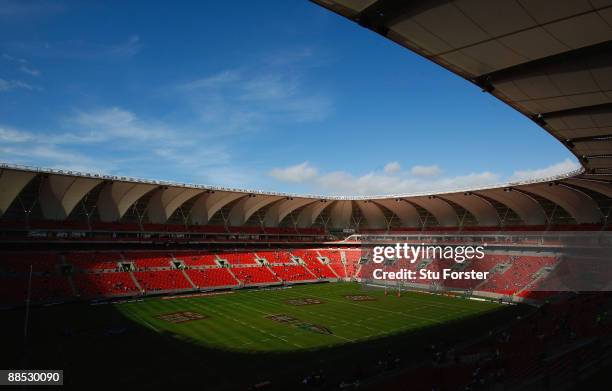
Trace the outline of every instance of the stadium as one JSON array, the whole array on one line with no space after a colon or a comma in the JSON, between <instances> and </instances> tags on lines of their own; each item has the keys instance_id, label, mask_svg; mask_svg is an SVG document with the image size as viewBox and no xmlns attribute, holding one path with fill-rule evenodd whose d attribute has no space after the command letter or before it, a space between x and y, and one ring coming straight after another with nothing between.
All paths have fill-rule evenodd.
<instances>
[{"instance_id":1,"label":"stadium","mask_svg":"<svg viewBox=\"0 0 612 391\"><path fill-rule=\"evenodd\" d=\"M28 370L63 370L61 389L110 388L150 389L199 387L208 390L554 390L609 389L612 360L611 233L608 219L612 208L612 7L611 1L459 1L312 0L313 5L350 21L396 44L394 50L413 52L500 101L535 123L574 155L581 168L555 176L440 192L389 195L383 187L373 196L322 196L171 182L5 163L0 164L0 302L4 339L1 368L24 373ZM407 259L394 255L375 261L373 247L397 243L442 248L441 252ZM504 159L521 151L499 151ZM444 247L452 250L453 257L443 257ZM465 246L475 246L475 260Z\"/></svg>"}]
</instances>

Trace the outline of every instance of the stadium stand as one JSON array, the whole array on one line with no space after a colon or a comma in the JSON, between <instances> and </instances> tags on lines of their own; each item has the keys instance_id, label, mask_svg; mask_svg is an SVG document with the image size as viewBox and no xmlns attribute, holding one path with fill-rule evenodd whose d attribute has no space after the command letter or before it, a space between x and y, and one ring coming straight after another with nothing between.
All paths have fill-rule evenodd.
<instances>
[{"instance_id":1,"label":"stadium stand","mask_svg":"<svg viewBox=\"0 0 612 391\"><path fill-rule=\"evenodd\" d=\"M342 256L340 250L331 250L319 249L318 252L320 256L325 258L329 261L328 265L335 273L335 274L341 278L347 278L347 272L344 264L342 260Z\"/></svg>"},{"instance_id":2,"label":"stadium stand","mask_svg":"<svg viewBox=\"0 0 612 391\"><path fill-rule=\"evenodd\" d=\"M271 266L270 268L274 273L277 277L286 282L307 281L311 281L316 279L315 275L311 273L305 268L301 265L279 265L277 266Z\"/></svg>"},{"instance_id":3,"label":"stadium stand","mask_svg":"<svg viewBox=\"0 0 612 391\"><path fill-rule=\"evenodd\" d=\"M293 263L293 258L291 254L287 251L262 251L260 250L255 253L258 257L266 259L270 264L289 264Z\"/></svg>"},{"instance_id":4,"label":"stadium stand","mask_svg":"<svg viewBox=\"0 0 612 391\"><path fill-rule=\"evenodd\" d=\"M169 254L165 253L157 253L129 252L124 253L124 257L126 261L134 261L135 265L138 270L146 270L152 268L169 267L171 262L172 258Z\"/></svg>"},{"instance_id":5,"label":"stadium stand","mask_svg":"<svg viewBox=\"0 0 612 391\"><path fill-rule=\"evenodd\" d=\"M104 273L76 273L73 277L76 288L82 298L104 298L118 296L138 295L139 291L128 272L108 272Z\"/></svg>"},{"instance_id":6,"label":"stadium stand","mask_svg":"<svg viewBox=\"0 0 612 391\"><path fill-rule=\"evenodd\" d=\"M251 252L237 252L235 253L226 253L220 258L227 261L233 265L248 265L257 264L255 254Z\"/></svg>"},{"instance_id":7,"label":"stadium stand","mask_svg":"<svg viewBox=\"0 0 612 391\"><path fill-rule=\"evenodd\" d=\"M138 271L133 273L134 276L143 290L147 292L154 292L176 291L192 289L193 288L181 270L157 270L155 271Z\"/></svg>"},{"instance_id":8,"label":"stadium stand","mask_svg":"<svg viewBox=\"0 0 612 391\"><path fill-rule=\"evenodd\" d=\"M216 255L212 254L206 254L187 252L176 252L173 254L175 259L185 262L184 263L187 267L210 266L217 266Z\"/></svg>"},{"instance_id":9,"label":"stadium stand","mask_svg":"<svg viewBox=\"0 0 612 391\"><path fill-rule=\"evenodd\" d=\"M247 285L267 284L280 283L279 279L272 273L269 268L264 266L262 267L256 266L254 267L235 267L231 268L231 271L242 284Z\"/></svg>"},{"instance_id":10,"label":"stadium stand","mask_svg":"<svg viewBox=\"0 0 612 391\"><path fill-rule=\"evenodd\" d=\"M331 269L327 265L322 263L318 258L318 251L315 249L311 250L292 250L292 254L298 257L303 260L307 267L317 278L322 279L336 279L338 278Z\"/></svg>"},{"instance_id":11,"label":"stadium stand","mask_svg":"<svg viewBox=\"0 0 612 391\"><path fill-rule=\"evenodd\" d=\"M118 263L123 260L120 253L116 252L109 252L105 253L99 252L73 252L65 255L65 259L68 264L70 264L79 269L86 270L116 270L118 267Z\"/></svg>"},{"instance_id":12,"label":"stadium stand","mask_svg":"<svg viewBox=\"0 0 612 391\"><path fill-rule=\"evenodd\" d=\"M544 300L556 294L540 286L543 277L554 271L559 259L553 255L525 255L521 253L499 253L487 254L483 259L469 261L459 264L449 260L419 260L413 263L401 260L380 265L370 262L362 264L362 250L353 248L339 249L319 248L270 251L254 249L241 252L221 252L209 253L198 251L152 252L120 252L80 251L63 253L49 252L17 254L3 253L3 260L0 264L0 276L3 282L1 305L23 305L26 296L29 265L33 264L33 302L39 303L60 300L105 298L201 289L215 289L259 285L353 278L364 281L370 278L374 269L381 268L385 271L398 271L402 269L417 271L425 267L433 272L447 268L456 271L490 272L487 280L448 279L443 282L425 279L418 282L425 288L432 284L447 290L461 290L512 297L516 299ZM228 267L222 267L217 259L228 260ZM268 265L256 263L256 258L267 261ZM121 269L133 262L135 269ZM62 270L62 266L73 266L74 270ZM295 259L303 260L303 264L295 263ZM174 264L185 270L176 270ZM71 289L71 279L74 285Z\"/></svg>"},{"instance_id":13,"label":"stadium stand","mask_svg":"<svg viewBox=\"0 0 612 391\"><path fill-rule=\"evenodd\" d=\"M221 287L230 287L237 286L238 282L226 268L207 268L203 269L190 269L185 271L191 280L198 288L205 289L211 289Z\"/></svg>"}]
</instances>

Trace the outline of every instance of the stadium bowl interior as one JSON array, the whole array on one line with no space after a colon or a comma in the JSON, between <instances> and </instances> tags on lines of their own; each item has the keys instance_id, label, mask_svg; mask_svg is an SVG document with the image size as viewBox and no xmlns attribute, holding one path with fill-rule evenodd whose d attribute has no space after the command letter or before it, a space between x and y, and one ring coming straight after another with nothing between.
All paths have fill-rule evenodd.
<instances>
[{"instance_id":1,"label":"stadium bowl interior","mask_svg":"<svg viewBox=\"0 0 612 391\"><path fill-rule=\"evenodd\" d=\"M367 390L446 389L580 389L611 382L606 371L612 363L610 329L610 229L608 219L612 206L612 2L607 0L575 1L458 1L312 0L319 5L419 55L465 79L535 122L576 156L582 168L555 177L437 193L343 197L306 195L206 186L4 164L0 165L0 303L4 325L3 368L63 368L66 388L80 389L90 384L141 389L196 386L211 390L363 389ZM380 267L369 260L369 245L381 238L447 245L488 243L488 253L481 261L460 264L424 257L413 263L394 260L383 264L386 271L423 269L490 272L486 279L408 284L372 280L373 270Z\"/></svg>"}]
</instances>

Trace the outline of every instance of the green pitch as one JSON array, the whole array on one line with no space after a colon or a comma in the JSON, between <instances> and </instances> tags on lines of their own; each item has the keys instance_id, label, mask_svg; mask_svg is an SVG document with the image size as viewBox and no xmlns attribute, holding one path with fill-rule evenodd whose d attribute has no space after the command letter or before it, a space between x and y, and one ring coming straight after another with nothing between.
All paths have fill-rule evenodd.
<instances>
[{"instance_id":1,"label":"green pitch","mask_svg":"<svg viewBox=\"0 0 612 391\"><path fill-rule=\"evenodd\" d=\"M361 285L344 283L295 286L287 289L239 291L215 296L177 298L169 300L159 298L115 305L117 310L131 320L158 333L169 334L189 342L218 349L250 352L308 350L374 339L412 331L470 317L499 309L499 304L403 291L399 298L391 290L387 297L381 289L362 289Z\"/></svg>"}]
</instances>

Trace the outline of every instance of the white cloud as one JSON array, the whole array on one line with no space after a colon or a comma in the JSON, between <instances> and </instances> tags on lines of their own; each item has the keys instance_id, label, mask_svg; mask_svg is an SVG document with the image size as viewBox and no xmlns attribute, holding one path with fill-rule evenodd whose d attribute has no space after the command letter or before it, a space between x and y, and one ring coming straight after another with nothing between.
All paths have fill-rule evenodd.
<instances>
[{"instance_id":1,"label":"white cloud","mask_svg":"<svg viewBox=\"0 0 612 391\"><path fill-rule=\"evenodd\" d=\"M578 163L568 158L561 162L556 163L544 168L536 169L518 170L513 173L509 179L511 181L519 181L535 179L548 177L566 173L577 169L581 166Z\"/></svg>"},{"instance_id":2,"label":"white cloud","mask_svg":"<svg viewBox=\"0 0 612 391\"><path fill-rule=\"evenodd\" d=\"M185 83L179 85L178 88L184 90L194 90L208 88L213 88L222 86L226 84L238 81L240 78L240 72L236 70L226 70L219 73L206 77L189 81Z\"/></svg>"},{"instance_id":3,"label":"white cloud","mask_svg":"<svg viewBox=\"0 0 612 391\"><path fill-rule=\"evenodd\" d=\"M130 171L142 172L141 176L156 177L159 171L183 174L183 179L167 177L174 180L187 180L190 176L196 178L206 178L206 170L213 169L218 171L222 168L231 166L231 156L223 140L214 140L197 128L141 118L131 111L118 107L111 107L77 112L71 116L63 119L57 129L48 129L36 132L21 130L6 126L0 125L0 144L5 156L2 160L49 167L61 166L65 162L65 167L72 169L90 167L98 169L101 165L106 168L115 167L120 161L124 168L121 173L132 175Z\"/></svg>"},{"instance_id":4,"label":"white cloud","mask_svg":"<svg viewBox=\"0 0 612 391\"><path fill-rule=\"evenodd\" d=\"M0 1L0 19L3 19L14 22L16 20L20 21L25 18L31 18L49 15L61 12L65 9L65 6L59 2L32 1L8 0Z\"/></svg>"},{"instance_id":5,"label":"white cloud","mask_svg":"<svg viewBox=\"0 0 612 391\"><path fill-rule=\"evenodd\" d=\"M296 123L309 123L324 120L333 112L333 102L330 97L319 91L313 91L310 85L304 82L302 73L292 70L275 68L273 72L267 67L262 69L252 67L247 70L228 69L208 76L176 84L173 89L179 92L182 96L201 117L205 124L218 131L222 129L228 132L262 130L279 124Z\"/></svg>"},{"instance_id":6,"label":"white cloud","mask_svg":"<svg viewBox=\"0 0 612 391\"><path fill-rule=\"evenodd\" d=\"M9 91L15 89L21 89L30 90L30 91L35 89L33 86L25 82L18 80L9 80L1 79L0 77L0 92Z\"/></svg>"},{"instance_id":7,"label":"white cloud","mask_svg":"<svg viewBox=\"0 0 612 391\"><path fill-rule=\"evenodd\" d=\"M475 172L463 175L447 176L442 176L442 170L438 165L424 166L413 166L408 172L402 171L398 162L389 162L382 171L375 171L360 175L356 175L345 171L336 171L320 173L306 162L285 168L278 168L272 171L271 175L280 181L298 183L309 186L319 193L334 195L378 195L432 193L448 191L463 190L480 187L494 186L512 181L543 178L564 173L577 169L580 165L569 159L560 162L541 169L515 171L509 178L490 171Z\"/></svg>"},{"instance_id":8,"label":"white cloud","mask_svg":"<svg viewBox=\"0 0 612 391\"><path fill-rule=\"evenodd\" d=\"M40 70L36 69L28 64L30 63L26 59L22 58L15 57L6 53L2 53L1 58L18 66L18 70L29 75L38 77L41 73Z\"/></svg>"},{"instance_id":9,"label":"white cloud","mask_svg":"<svg viewBox=\"0 0 612 391\"><path fill-rule=\"evenodd\" d=\"M170 137L172 132L166 125L150 121L143 120L139 118L133 113L118 107L111 107L79 112L74 116L67 119L67 124L77 127L80 132L85 131L85 135L79 134L76 141L100 141L112 139L132 139L140 141L157 138Z\"/></svg>"},{"instance_id":10,"label":"white cloud","mask_svg":"<svg viewBox=\"0 0 612 391\"><path fill-rule=\"evenodd\" d=\"M35 145L28 145L28 148L4 147L0 145L0 153L4 156L10 157L11 162L29 165L40 165L49 168L55 168L85 172L109 174L113 166L107 161L93 159L80 153L69 151L50 145Z\"/></svg>"},{"instance_id":11,"label":"white cloud","mask_svg":"<svg viewBox=\"0 0 612 391\"><path fill-rule=\"evenodd\" d=\"M440 175L442 171L441 170L437 165L424 166L422 165L416 165L412 167L410 171L412 175L422 177L432 177Z\"/></svg>"},{"instance_id":12,"label":"white cloud","mask_svg":"<svg viewBox=\"0 0 612 391\"><path fill-rule=\"evenodd\" d=\"M0 142L7 143L20 143L30 141L33 139L33 135L27 132L20 131L12 128L4 127L0 125Z\"/></svg>"},{"instance_id":13,"label":"white cloud","mask_svg":"<svg viewBox=\"0 0 612 391\"><path fill-rule=\"evenodd\" d=\"M426 180L419 178L382 174L374 172L359 176L340 171L326 174L316 178L313 184L327 193L337 195L371 195L404 194L431 192L460 189L494 184L500 182L500 177L496 174L487 171L479 173L450 177L440 178L433 180Z\"/></svg>"},{"instance_id":14,"label":"white cloud","mask_svg":"<svg viewBox=\"0 0 612 391\"><path fill-rule=\"evenodd\" d=\"M385 165L384 168L384 172L388 174L391 174L399 172L401 170L401 166L399 162L395 161L394 162L390 162Z\"/></svg>"},{"instance_id":15,"label":"white cloud","mask_svg":"<svg viewBox=\"0 0 612 391\"><path fill-rule=\"evenodd\" d=\"M25 65L22 65L19 69L23 72L31 76L36 76L36 77L40 76L40 74L41 72L37 69L32 68Z\"/></svg>"},{"instance_id":16,"label":"white cloud","mask_svg":"<svg viewBox=\"0 0 612 391\"><path fill-rule=\"evenodd\" d=\"M24 64L28 63L26 62L28 61L22 58L18 58L10 55L6 53L3 53L1 57L2 57L2 59L7 61L20 63Z\"/></svg>"},{"instance_id":17,"label":"white cloud","mask_svg":"<svg viewBox=\"0 0 612 391\"><path fill-rule=\"evenodd\" d=\"M288 167L284 168L275 168L270 171L270 175L276 179L283 182L287 182L300 183L313 179L317 174L317 169L311 166L310 166L308 162L303 162L303 163Z\"/></svg>"},{"instance_id":18,"label":"white cloud","mask_svg":"<svg viewBox=\"0 0 612 391\"><path fill-rule=\"evenodd\" d=\"M298 92L299 85L297 80L295 78L283 77L279 75L264 75L260 76L257 76L244 81L240 86L243 90L240 99L248 101L260 101L283 100L295 96Z\"/></svg>"},{"instance_id":19,"label":"white cloud","mask_svg":"<svg viewBox=\"0 0 612 391\"><path fill-rule=\"evenodd\" d=\"M274 67L292 65L296 63L301 63L303 60L308 59L312 62L312 58L315 51L312 47L306 47L298 48L292 46L291 49L277 52L269 55L264 59L265 63L271 66L276 66Z\"/></svg>"},{"instance_id":20,"label":"white cloud","mask_svg":"<svg viewBox=\"0 0 612 391\"><path fill-rule=\"evenodd\" d=\"M100 53L104 56L115 58L128 58L133 56L137 54L142 48L142 44L139 35L131 35L126 41L111 45L99 45Z\"/></svg>"},{"instance_id":21,"label":"white cloud","mask_svg":"<svg viewBox=\"0 0 612 391\"><path fill-rule=\"evenodd\" d=\"M383 172L372 172L361 175L356 175L343 171L335 171L321 174L307 162L283 168L276 168L270 172L271 176L280 181L286 182L306 184L325 194L338 195L370 195L403 194L442 191L489 185L500 183L500 175L486 171L450 177L421 177L402 172L398 162L392 162L386 165Z\"/></svg>"},{"instance_id":22,"label":"white cloud","mask_svg":"<svg viewBox=\"0 0 612 391\"><path fill-rule=\"evenodd\" d=\"M111 43L104 43L76 40L53 42L10 42L3 44L13 52L19 53L29 58L33 57L59 59L102 60L119 60L128 59L138 54L143 46L139 35L131 35L122 41ZM3 58L8 59L7 57L3 56Z\"/></svg>"}]
</instances>

